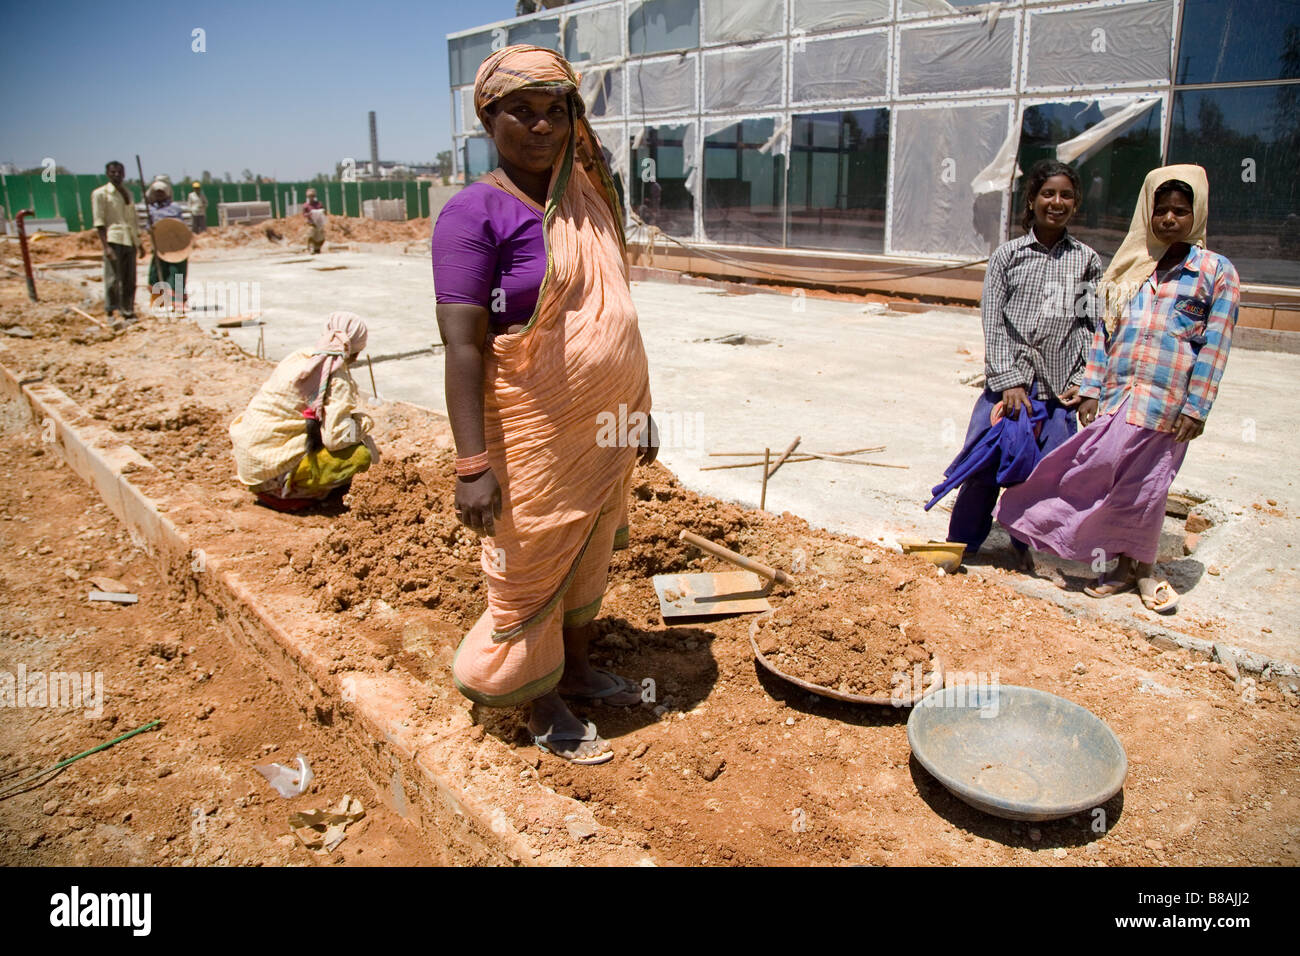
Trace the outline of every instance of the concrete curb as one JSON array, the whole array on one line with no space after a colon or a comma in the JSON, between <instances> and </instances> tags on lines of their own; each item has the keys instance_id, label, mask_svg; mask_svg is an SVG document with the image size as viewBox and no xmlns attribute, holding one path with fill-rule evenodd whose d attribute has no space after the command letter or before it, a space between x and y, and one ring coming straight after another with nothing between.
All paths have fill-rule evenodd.
<instances>
[{"instance_id":1,"label":"concrete curb","mask_svg":"<svg viewBox=\"0 0 1300 956\"><path fill-rule=\"evenodd\" d=\"M271 593L269 583L251 581L239 570L240 554L224 553L220 535L194 539L167 516L168 502L150 498L130 481L131 472L157 469L113 432L97 423L57 387L22 379L0 363L0 394L26 404L44 440L56 445L73 471L95 489L133 538L188 595L209 602L265 666L268 673L309 716L340 731L372 779L378 796L416 826L424 840L456 864L623 865L650 863L637 835L626 835L597 824L587 805L540 786L535 771L503 743L475 728L464 705L427 706L428 690L403 671L343 670L335 657L330 639L341 636L343 624L312 609L305 597ZM575 819L590 836L556 847L557 837L541 843L533 837L544 829L562 837Z\"/></svg>"}]
</instances>

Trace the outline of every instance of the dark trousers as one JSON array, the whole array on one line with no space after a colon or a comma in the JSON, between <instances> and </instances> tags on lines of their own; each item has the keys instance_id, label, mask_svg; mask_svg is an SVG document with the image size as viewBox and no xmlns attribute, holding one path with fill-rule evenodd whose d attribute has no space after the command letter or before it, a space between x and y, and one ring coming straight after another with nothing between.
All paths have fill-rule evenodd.
<instances>
[{"instance_id":1,"label":"dark trousers","mask_svg":"<svg viewBox=\"0 0 1300 956\"><path fill-rule=\"evenodd\" d=\"M202 233L206 228L206 214L196 214L192 216L192 224L191 229L194 234Z\"/></svg>"},{"instance_id":2,"label":"dark trousers","mask_svg":"<svg viewBox=\"0 0 1300 956\"><path fill-rule=\"evenodd\" d=\"M988 467L970 477L962 486L953 507L947 540L966 543L968 556L975 554L983 544L992 528L994 510L1001 490L996 478L996 467ZM1053 398L1048 400L1048 418L1044 422L1037 442L1044 456L1077 432L1077 421L1074 409L1065 407ZM976 402L968 428L963 451L978 441L988 427L992 409L1001 398L1001 394L984 389ZM1011 541L1017 550L1022 552L1028 547L1013 536ZM1041 400L1034 398L1035 406Z\"/></svg>"},{"instance_id":3,"label":"dark trousers","mask_svg":"<svg viewBox=\"0 0 1300 956\"><path fill-rule=\"evenodd\" d=\"M176 307L180 308L184 302L188 260L175 263L167 262L154 255L148 273L148 279L151 295L160 295L166 292L162 285L170 286L170 295Z\"/></svg>"},{"instance_id":4,"label":"dark trousers","mask_svg":"<svg viewBox=\"0 0 1300 956\"><path fill-rule=\"evenodd\" d=\"M134 317L134 301L136 286L136 251L135 246L107 243L108 252L104 258L104 273L103 277L106 315L112 316L115 311L119 311L123 317Z\"/></svg>"}]
</instances>

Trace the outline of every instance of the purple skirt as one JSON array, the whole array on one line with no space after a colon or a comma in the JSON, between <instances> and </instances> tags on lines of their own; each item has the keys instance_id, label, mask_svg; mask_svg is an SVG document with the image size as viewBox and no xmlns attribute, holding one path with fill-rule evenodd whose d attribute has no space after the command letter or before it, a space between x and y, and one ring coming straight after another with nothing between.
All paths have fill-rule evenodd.
<instances>
[{"instance_id":1,"label":"purple skirt","mask_svg":"<svg viewBox=\"0 0 1300 956\"><path fill-rule=\"evenodd\" d=\"M1125 554L1140 562L1155 562L1165 511L1167 493L1187 451L1188 443L1175 442L1173 434L1131 425L1124 420L1128 399L1111 416L1102 416L1042 459L1026 482L1005 490L995 515L999 522L1033 547L1073 561L1093 562L1099 548L1105 561Z\"/></svg>"}]
</instances>

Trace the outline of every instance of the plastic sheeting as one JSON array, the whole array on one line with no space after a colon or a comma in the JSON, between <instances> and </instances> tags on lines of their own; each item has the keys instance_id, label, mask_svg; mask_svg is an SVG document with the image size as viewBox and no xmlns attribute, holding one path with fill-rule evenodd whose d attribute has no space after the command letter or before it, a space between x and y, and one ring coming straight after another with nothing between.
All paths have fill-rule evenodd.
<instances>
[{"instance_id":1,"label":"plastic sheeting","mask_svg":"<svg viewBox=\"0 0 1300 956\"><path fill-rule=\"evenodd\" d=\"M993 160L976 174L971 184L972 191L977 196L1010 188L1015 179L1023 174L1018 164L1018 157L1021 134L1021 122L1017 121L1009 130Z\"/></svg>"},{"instance_id":2,"label":"plastic sheeting","mask_svg":"<svg viewBox=\"0 0 1300 956\"><path fill-rule=\"evenodd\" d=\"M704 57L703 76L703 109L708 110L747 110L781 106L783 98L783 76L784 46L772 46L706 53Z\"/></svg>"},{"instance_id":3,"label":"plastic sheeting","mask_svg":"<svg viewBox=\"0 0 1300 956\"><path fill-rule=\"evenodd\" d=\"M622 178L625 197L628 193L629 175L629 142L623 134L623 130L621 125L610 126L593 124L592 128L604 148L609 154L608 159L613 173Z\"/></svg>"},{"instance_id":4,"label":"plastic sheeting","mask_svg":"<svg viewBox=\"0 0 1300 956\"><path fill-rule=\"evenodd\" d=\"M565 55L571 63L598 62L617 58L622 55L623 11L621 4L587 12L565 13L561 16Z\"/></svg>"},{"instance_id":5,"label":"plastic sheeting","mask_svg":"<svg viewBox=\"0 0 1300 956\"><path fill-rule=\"evenodd\" d=\"M522 44L530 44L558 51L562 51L559 17L525 21L508 27L508 41L509 45Z\"/></svg>"},{"instance_id":6,"label":"plastic sheeting","mask_svg":"<svg viewBox=\"0 0 1300 956\"><path fill-rule=\"evenodd\" d=\"M644 112L693 111L696 107L696 71L695 54L690 54L667 59L629 62L626 75L630 96L630 111L634 115Z\"/></svg>"},{"instance_id":7,"label":"plastic sheeting","mask_svg":"<svg viewBox=\"0 0 1300 956\"><path fill-rule=\"evenodd\" d=\"M889 33L883 32L873 34L806 41L793 47L791 59L793 76L791 100L795 103L806 103L819 101L861 99L887 95L888 89Z\"/></svg>"},{"instance_id":8,"label":"plastic sheeting","mask_svg":"<svg viewBox=\"0 0 1300 956\"><path fill-rule=\"evenodd\" d=\"M589 67L580 75L580 92L586 105L589 118L593 120L620 116L622 112L623 82L624 76L622 66L615 65L603 67Z\"/></svg>"},{"instance_id":9,"label":"plastic sheeting","mask_svg":"<svg viewBox=\"0 0 1300 956\"><path fill-rule=\"evenodd\" d=\"M999 16L991 28L982 21L955 22L919 28L908 28L899 30L899 94L912 94L1010 89L1012 82L1016 23L1011 16Z\"/></svg>"},{"instance_id":10,"label":"plastic sheeting","mask_svg":"<svg viewBox=\"0 0 1300 956\"><path fill-rule=\"evenodd\" d=\"M631 0L628 4L628 49L630 56L695 48L699 46L699 0Z\"/></svg>"},{"instance_id":11,"label":"plastic sheeting","mask_svg":"<svg viewBox=\"0 0 1300 956\"><path fill-rule=\"evenodd\" d=\"M702 38L704 42L744 42L764 39L785 33L785 0L700 0L702 7Z\"/></svg>"},{"instance_id":12,"label":"plastic sheeting","mask_svg":"<svg viewBox=\"0 0 1300 956\"><path fill-rule=\"evenodd\" d=\"M1057 146L1057 159L1063 163L1084 162L1106 145L1123 134L1144 116L1146 112L1162 102L1161 96L1150 95L1136 98L1107 98L1096 102L1105 119L1088 130Z\"/></svg>"},{"instance_id":13,"label":"plastic sheeting","mask_svg":"<svg viewBox=\"0 0 1300 956\"><path fill-rule=\"evenodd\" d=\"M473 84L479 64L492 52L494 39L492 30L452 39L448 41L449 47L449 62L451 85L456 86L467 84Z\"/></svg>"},{"instance_id":14,"label":"plastic sheeting","mask_svg":"<svg viewBox=\"0 0 1300 956\"><path fill-rule=\"evenodd\" d=\"M891 14L891 0L790 0L793 4L792 31L813 32L854 28L889 19Z\"/></svg>"},{"instance_id":15,"label":"plastic sheeting","mask_svg":"<svg viewBox=\"0 0 1300 956\"><path fill-rule=\"evenodd\" d=\"M941 256L977 258L987 256L1002 238L1002 194L975 195L971 185L974 176L994 159L1006 137L1010 123L1010 106L1005 104L931 108L896 108L895 119L890 252Z\"/></svg>"},{"instance_id":16,"label":"plastic sheeting","mask_svg":"<svg viewBox=\"0 0 1300 956\"><path fill-rule=\"evenodd\" d=\"M922 14L941 15L961 12L958 8L943 0L901 0L900 7L900 15L904 16Z\"/></svg>"},{"instance_id":17,"label":"plastic sheeting","mask_svg":"<svg viewBox=\"0 0 1300 956\"><path fill-rule=\"evenodd\" d=\"M462 87L458 94L460 104L461 132L483 132L483 128L475 110L474 99L474 86Z\"/></svg>"},{"instance_id":18,"label":"plastic sheeting","mask_svg":"<svg viewBox=\"0 0 1300 956\"><path fill-rule=\"evenodd\" d=\"M1090 9L1034 12L1029 15L1026 89L1063 88L1086 86L1110 87L1126 83L1168 82L1170 78L1170 49L1174 10L1173 0L1156 0L1149 2Z\"/></svg>"}]
</instances>

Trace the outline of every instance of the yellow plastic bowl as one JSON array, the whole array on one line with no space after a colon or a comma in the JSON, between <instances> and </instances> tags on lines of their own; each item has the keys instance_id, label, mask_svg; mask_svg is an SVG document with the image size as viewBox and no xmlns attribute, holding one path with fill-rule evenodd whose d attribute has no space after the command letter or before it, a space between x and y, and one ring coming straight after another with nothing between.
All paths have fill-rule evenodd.
<instances>
[{"instance_id":1,"label":"yellow plastic bowl","mask_svg":"<svg viewBox=\"0 0 1300 956\"><path fill-rule=\"evenodd\" d=\"M965 543L941 541L931 541L920 539L900 539L899 543L904 553L915 555L941 568L948 573L953 573L960 567L965 549Z\"/></svg>"}]
</instances>

